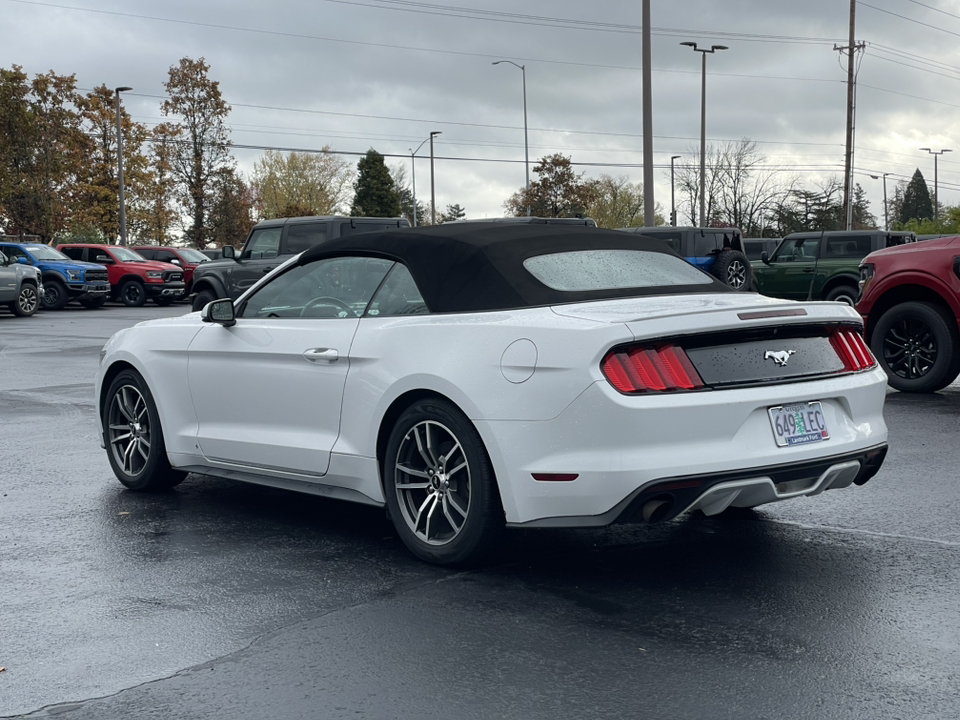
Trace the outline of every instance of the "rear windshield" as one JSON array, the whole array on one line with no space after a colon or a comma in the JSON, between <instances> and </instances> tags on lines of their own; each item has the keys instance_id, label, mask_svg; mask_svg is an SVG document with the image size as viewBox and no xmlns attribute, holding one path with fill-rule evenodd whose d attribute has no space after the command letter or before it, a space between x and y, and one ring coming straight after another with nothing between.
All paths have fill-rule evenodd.
<instances>
[{"instance_id":1,"label":"rear windshield","mask_svg":"<svg viewBox=\"0 0 960 720\"><path fill-rule=\"evenodd\" d=\"M551 289L564 292L582 292L634 288L647 288L689 285L712 285L712 278L681 259L668 254L636 250L587 250L543 255L528 258L523 262L524 268L539 281Z\"/></svg>"}]
</instances>

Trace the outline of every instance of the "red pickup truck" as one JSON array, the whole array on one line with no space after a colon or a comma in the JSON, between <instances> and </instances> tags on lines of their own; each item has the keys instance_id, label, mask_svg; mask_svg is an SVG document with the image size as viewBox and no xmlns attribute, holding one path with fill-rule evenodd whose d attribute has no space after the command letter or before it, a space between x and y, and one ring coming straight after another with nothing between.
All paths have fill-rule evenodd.
<instances>
[{"instance_id":1,"label":"red pickup truck","mask_svg":"<svg viewBox=\"0 0 960 720\"><path fill-rule=\"evenodd\" d=\"M867 255L860 266L860 295L856 308L864 319L867 339L874 354L886 372L890 386L905 392L934 392L952 383L960 374L960 236L925 241L884 249Z\"/></svg>"},{"instance_id":2,"label":"red pickup truck","mask_svg":"<svg viewBox=\"0 0 960 720\"><path fill-rule=\"evenodd\" d=\"M169 263L150 261L128 247L93 244L61 244L56 248L72 259L100 264L106 267L111 288L111 299L118 300L131 307L141 307L149 297L158 305L168 305L185 295L184 273L182 268Z\"/></svg>"}]
</instances>

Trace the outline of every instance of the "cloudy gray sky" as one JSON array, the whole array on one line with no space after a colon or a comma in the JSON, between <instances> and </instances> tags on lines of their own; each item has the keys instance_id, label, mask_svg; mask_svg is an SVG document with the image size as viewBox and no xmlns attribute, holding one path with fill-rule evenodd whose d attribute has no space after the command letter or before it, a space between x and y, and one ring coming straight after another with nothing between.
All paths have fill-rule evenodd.
<instances>
[{"instance_id":1,"label":"cloudy gray sky","mask_svg":"<svg viewBox=\"0 0 960 720\"><path fill-rule=\"evenodd\" d=\"M521 70L491 62L504 58L526 66L530 158L563 151L591 177L606 173L642 179L640 0L434 0L425 3L412 0L168 0L162 3L143 0L0 0L0 66L21 65L28 72L75 73L80 88L132 86L124 101L136 120L152 125L161 120L159 109L168 68L184 56L205 58L232 109L229 120L236 145L365 152L370 146L385 154L407 155L435 130L437 206L460 203L471 217L501 216L503 201L524 183ZM708 57L707 137L715 141L748 138L758 141L770 164L798 174L808 184L843 171L845 72L832 45L847 43L849 8L848 0L652 0L654 129L657 201L669 209L669 157L686 154L699 140L700 57L678 43L685 40L728 45L730 50ZM859 73L856 170L877 215L882 217L882 185L869 174L892 173L888 188L920 167L932 187L933 161L920 147L957 148L939 161L940 201L960 203L960 139L954 134L960 118L960 0L872 0L857 4L857 40L868 43ZM429 196L428 144L417 155L418 198ZM262 150L237 148L234 154L246 172Z\"/></svg>"}]
</instances>

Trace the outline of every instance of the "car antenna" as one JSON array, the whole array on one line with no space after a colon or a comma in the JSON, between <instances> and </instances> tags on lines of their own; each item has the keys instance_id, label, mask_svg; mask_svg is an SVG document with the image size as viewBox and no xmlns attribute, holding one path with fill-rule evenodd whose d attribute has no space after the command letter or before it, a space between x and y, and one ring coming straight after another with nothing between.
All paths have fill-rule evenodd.
<instances>
[{"instance_id":1,"label":"car antenna","mask_svg":"<svg viewBox=\"0 0 960 720\"><path fill-rule=\"evenodd\" d=\"M822 228L820 237L817 243L817 247L815 255L815 261L807 296L806 301L812 301L812 291L815 280L817 276L817 272L821 246L825 235L825 232Z\"/></svg>"}]
</instances>

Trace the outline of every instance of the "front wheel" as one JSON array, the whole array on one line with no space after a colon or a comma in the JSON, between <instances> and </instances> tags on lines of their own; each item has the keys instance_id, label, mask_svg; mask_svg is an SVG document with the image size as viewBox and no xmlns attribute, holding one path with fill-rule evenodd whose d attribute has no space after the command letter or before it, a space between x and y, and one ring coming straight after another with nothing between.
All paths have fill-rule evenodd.
<instances>
[{"instance_id":1,"label":"front wheel","mask_svg":"<svg viewBox=\"0 0 960 720\"><path fill-rule=\"evenodd\" d=\"M504 517L492 464L476 429L459 409L444 399L424 399L410 406L399 418L391 433L384 458L384 489L390 518L404 543L418 558L431 563L443 565L467 562L491 549L504 524Z\"/></svg>"},{"instance_id":2,"label":"front wheel","mask_svg":"<svg viewBox=\"0 0 960 720\"><path fill-rule=\"evenodd\" d=\"M118 374L110 384L101 416L104 440L110 464L116 476L123 485L132 490L143 491L152 491L170 488L182 482L187 473L171 468L166 452L160 421L155 402L143 378L134 370L124 370Z\"/></svg>"},{"instance_id":3,"label":"front wheel","mask_svg":"<svg viewBox=\"0 0 960 720\"><path fill-rule=\"evenodd\" d=\"M119 288L119 295L122 302L129 307L139 307L143 306L146 300L146 292L142 283L136 280L128 280Z\"/></svg>"},{"instance_id":4,"label":"front wheel","mask_svg":"<svg viewBox=\"0 0 960 720\"><path fill-rule=\"evenodd\" d=\"M889 385L904 392L935 392L950 384L960 374L960 337L955 319L935 305L924 302L907 302L893 307L881 316L872 333L871 349L888 376Z\"/></svg>"},{"instance_id":5,"label":"front wheel","mask_svg":"<svg viewBox=\"0 0 960 720\"><path fill-rule=\"evenodd\" d=\"M66 287L60 282L56 280L47 280L44 284L44 291L41 299L41 303L44 310L59 310L66 306L69 301L69 296Z\"/></svg>"},{"instance_id":6,"label":"front wheel","mask_svg":"<svg viewBox=\"0 0 960 720\"><path fill-rule=\"evenodd\" d=\"M213 292L205 289L198 292L194 297L192 301L192 309L194 312L201 311L209 303L217 299Z\"/></svg>"},{"instance_id":7,"label":"front wheel","mask_svg":"<svg viewBox=\"0 0 960 720\"><path fill-rule=\"evenodd\" d=\"M12 312L16 315L22 317L29 317L36 313L40 303L39 293L34 285L24 283L16 298L9 306Z\"/></svg>"}]
</instances>

